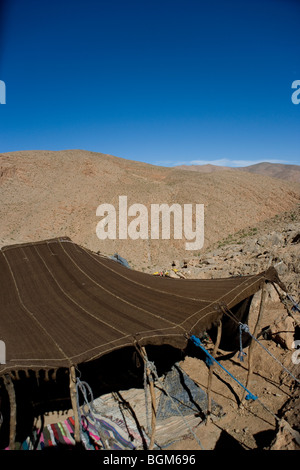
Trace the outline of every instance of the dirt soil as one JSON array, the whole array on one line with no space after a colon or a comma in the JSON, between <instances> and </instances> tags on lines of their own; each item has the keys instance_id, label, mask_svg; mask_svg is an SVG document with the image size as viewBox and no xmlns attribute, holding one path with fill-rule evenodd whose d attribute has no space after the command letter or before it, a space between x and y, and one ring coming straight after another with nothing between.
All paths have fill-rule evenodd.
<instances>
[{"instance_id":1,"label":"dirt soil","mask_svg":"<svg viewBox=\"0 0 300 470\"><path fill-rule=\"evenodd\" d=\"M298 392L294 390L293 381L287 373L282 373L282 367L263 350L260 345L256 344L253 351L253 372L247 387L250 392L259 398L254 401L243 400L244 392L242 387L217 365L215 365L211 391L211 396L223 409L225 415L220 418L211 417L207 424L201 424L195 432L205 450L231 449L238 448L249 450L262 449L270 449L275 438L280 424L281 411L294 395L299 395L299 387ZM208 368L204 361L191 357L187 357L180 366L205 390L207 390L208 374ZM241 363L237 354L231 359L220 363L242 384L246 385L248 370L248 356ZM287 351L273 341L260 339L264 347L283 364L290 370L293 370L292 351ZM278 303L268 305L264 312L262 327L268 326L272 321L275 311L280 312L283 307ZM199 450L199 444L192 436L173 445L169 449ZM296 450L298 445L290 438L288 444L284 442L281 447L286 450ZM300 409L292 409L299 419L296 428L300 426Z\"/></svg>"},{"instance_id":2,"label":"dirt soil","mask_svg":"<svg viewBox=\"0 0 300 470\"><path fill-rule=\"evenodd\" d=\"M245 449L300 450L300 401L299 384L293 378L300 379L299 353L295 350L300 339L300 312L288 306L289 312L272 286L267 286L266 302L258 331L266 331L259 339L261 345L255 342L252 355L253 369L247 389L259 399L249 401L243 400L244 391L231 377L215 364L211 395L214 400L223 407L225 415L219 419L213 418L205 425L201 424L196 431L196 435L205 449L241 448ZM251 230L237 234L222 241L212 250L203 253L199 260L176 260L179 274L184 273L184 277L209 278L226 277L232 275L244 275L262 271L271 265L276 266L280 277L295 300L299 302L300 213L299 208L294 212L285 214L264 222ZM204 361L188 356L182 363L183 369L206 391L208 381L208 368ZM220 363L245 386L247 380L249 361L249 348L245 348L244 362L239 361L238 354ZM249 326L252 333L257 320L260 302L260 293L252 303L249 318ZM188 438L175 444L171 449L198 449L199 445L194 438ZM172 266L167 266L168 271Z\"/></svg>"}]
</instances>

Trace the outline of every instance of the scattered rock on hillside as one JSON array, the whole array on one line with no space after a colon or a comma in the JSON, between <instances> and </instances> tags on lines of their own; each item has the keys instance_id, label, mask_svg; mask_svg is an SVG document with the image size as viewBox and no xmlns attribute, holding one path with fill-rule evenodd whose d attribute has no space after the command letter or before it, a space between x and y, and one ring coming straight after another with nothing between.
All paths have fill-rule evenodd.
<instances>
[{"instance_id":1,"label":"scattered rock on hillside","mask_svg":"<svg viewBox=\"0 0 300 470\"><path fill-rule=\"evenodd\" d=\"M277 318L274 322L270 327L270 334L273 340L278 343L283 347L289 350L293 350L295 331L295 322L293 318L286 314L284 314Z\"/></svg>"},{"instance_id":2,"label":"scattered rock on hillside","mask_svg":"<svg viewBox=\"0 0 300 470\"><path fill-rule=\"evenodd\" d=\"M278 430L275 438L268 450L300 450L300 433L294 429L283 419L282 419L278 425Z\"/></svg>"},{"instance_id":3,"label":"scattered rock on hillside","mask_svg":"<svg viewBox=\"0 0 300 470\"><path fill-rule=\"evenodd\" d=\"M217 278L255 274L274 266L292 296L298 300L300 285L299 277L300 271L300 250L299 246L300 236L300 217L298 213L297 220L292 221L283 219L274 223L271 230L267 227L260 230L250 230L250 236L240 233L227 238L224 242L220 242L218 246L209 251L204 252L195 257L173 260L170 267L175 267L189 278L206 279ZM278 301L278 295L270 285L268 293L270 301ZM160 270L169 269L168 266L159 266ZM291 218L296 219L295 211Z\"/></svg>"}]
</instances>

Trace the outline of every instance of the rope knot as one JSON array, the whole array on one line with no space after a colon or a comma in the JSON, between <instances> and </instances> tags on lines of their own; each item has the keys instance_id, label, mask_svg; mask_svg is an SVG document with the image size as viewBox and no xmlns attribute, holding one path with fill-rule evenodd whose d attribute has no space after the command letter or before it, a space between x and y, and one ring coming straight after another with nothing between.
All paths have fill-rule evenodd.
<instances>
[{"instance_id":1,"label":"rope knot","mask_svg":"<svg viewBox=\"0 0 300 470\"><path fill-rule=\"evenodd\" d=\"M240 329L245 332L248 333L250 332L249 326L246 324L244 324L240 323Z\"/></svg>"},{"instance_id":2,"label":"rope knot","mask_svg":"<svg viewBox=\"0 0 300 470\"><path fill-rule=\"evenodd\" d=\"M243 351L242 338L242 333L243 331L247 333L249 333L249 326L246 324L239 323L239 335L240 347L240 351L238 357L241 362L245 361L244 360L244 356L248 355Z\"/></svg>"},{"instance_id":3,"label":"rope knot","mask_svg":"<svg viewBox=\"0 0 300 470\"><path fill-rule=\"evenodd\" d=\"M248 355L243 351L240 351L238 355L238 360L239 358L240 362L244 362L244 356Z\"/></svg>"},{"instance_id":4,"label":"rope knot","mask_svg":"<svg viewBox=\"0 0 300 470\"><path fill-rule=\"evenodd\" d=\"M154 363L154 362L147 360L146 362L146 366L149 370L150 371L154 373L155 375L156 371L156 367Z\"/></svg>"}]
</instances>

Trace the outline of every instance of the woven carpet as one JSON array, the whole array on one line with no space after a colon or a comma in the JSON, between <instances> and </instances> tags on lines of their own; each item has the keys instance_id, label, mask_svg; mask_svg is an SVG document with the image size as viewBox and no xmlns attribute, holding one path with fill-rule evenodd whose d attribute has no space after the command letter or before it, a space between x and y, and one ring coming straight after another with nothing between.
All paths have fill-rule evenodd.
<instances>
[{"instance_id":1,"label":"woven carpet","mask_svg":"<svg viewBox=\"0 0 300 470\"><path fill-rule=\"evenodd\" d=\"M94 420L87 417L82 417L82 429L84 445L87 450L100 450L109 445L110 450L134 450L139 443L128 436L128 432L124 432L121 426L115 423L111 420L107 418L103 419L98 419L96 425ZM64 421L45 426L41 432L37 429L33 431L32 435L27 438L19 447L20 450L42 450L49 449L58 450L71 449L75 446L74 431L74 418L70 417ZM99 436L97 424L101 426L101 437L106 441L104 444Z\"/></svg>"}]
</instances>

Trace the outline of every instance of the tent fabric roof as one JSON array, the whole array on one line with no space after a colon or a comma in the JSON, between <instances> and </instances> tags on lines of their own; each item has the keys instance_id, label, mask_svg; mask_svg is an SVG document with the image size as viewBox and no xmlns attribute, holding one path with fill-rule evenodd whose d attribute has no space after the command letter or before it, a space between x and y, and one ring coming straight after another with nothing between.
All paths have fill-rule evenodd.
<instances>
[{"instance_id":1,"label":"tent fabric roof","mask_svg":"<svg viewBox=\"0 0 300 470\"><path fill-rule=\"evenodd\" d=\"M114 350L128 346L133 346L136 342L141 346L149 344L156 345L167 344L184 349L191 334L199 335L212 326L223 315L220 306L226 304L230 309L262 288L264 281L280 282L274 267L258 275L208 280L178 279L158 277L132 270L111 259L94 253L74 243L66 237L44 241L3 247L0 252L0 338L6 344L6 364L0 365L0 375L19 370L55 369L75 365L95 359Z\"/></svg>"}]
</instances>

